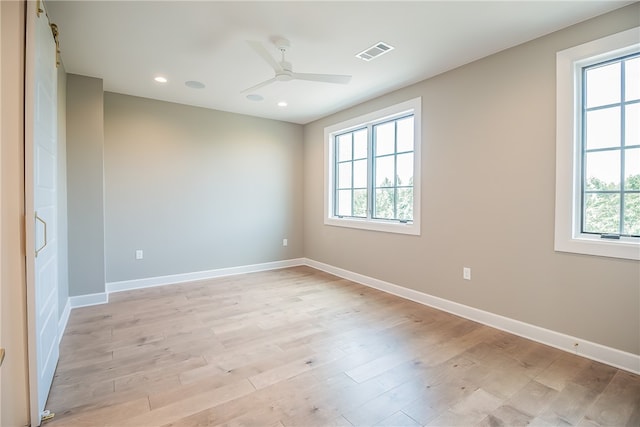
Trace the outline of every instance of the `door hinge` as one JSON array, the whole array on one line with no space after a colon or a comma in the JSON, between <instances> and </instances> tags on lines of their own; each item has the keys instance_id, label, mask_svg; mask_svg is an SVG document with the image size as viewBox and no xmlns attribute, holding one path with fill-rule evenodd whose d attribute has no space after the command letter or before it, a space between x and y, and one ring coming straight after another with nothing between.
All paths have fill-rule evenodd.
<instances>
[{"instance_id":1,"label":"door hinge","mask_svg":"<svg viewBox=\"0 0 640 427\"><path fill-rule=\"evenodd\" d=\"M0 348L0 367L2 366L5 356L5 350L4 348Z\"/></svg>"}]
</instances>

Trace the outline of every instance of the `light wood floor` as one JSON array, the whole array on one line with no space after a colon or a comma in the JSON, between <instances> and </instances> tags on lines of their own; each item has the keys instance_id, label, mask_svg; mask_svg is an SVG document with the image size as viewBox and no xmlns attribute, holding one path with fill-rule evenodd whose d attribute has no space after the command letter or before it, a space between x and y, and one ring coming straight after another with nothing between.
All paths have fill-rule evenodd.
<instances>
[{"instance_id":1,"label":"light wood floor","mask_svg":"<svg viewBox=\"0 0 640 427\"><path fill-rule=\"evenodd\" d=\"M61 355L47 407L57 415L46 426L262 426L414 426L525 425L640 426L640 377L384 293L305 267L301 267L111 294L109 304L73 310L61 346Z\"/></svg>"}]
</instances>

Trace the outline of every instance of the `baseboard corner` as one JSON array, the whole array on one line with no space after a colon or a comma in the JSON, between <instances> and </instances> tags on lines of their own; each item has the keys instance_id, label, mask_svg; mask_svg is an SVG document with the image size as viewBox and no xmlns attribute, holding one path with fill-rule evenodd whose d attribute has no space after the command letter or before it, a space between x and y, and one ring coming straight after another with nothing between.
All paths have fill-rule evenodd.
<instances>
[{"instance_id":1,"label":"baseboard corner","mask_svg":"<svg viewBox=\"0 0 640 427\"><path fill-rule=\"evenodd\" d=\"M82 307L86 307L95 305L99 305L108 303L108 293L103 292L101 293L88 294L84 295L72 296L69 297L70 307L73 309Z\"/></svg>"}]
</instances>

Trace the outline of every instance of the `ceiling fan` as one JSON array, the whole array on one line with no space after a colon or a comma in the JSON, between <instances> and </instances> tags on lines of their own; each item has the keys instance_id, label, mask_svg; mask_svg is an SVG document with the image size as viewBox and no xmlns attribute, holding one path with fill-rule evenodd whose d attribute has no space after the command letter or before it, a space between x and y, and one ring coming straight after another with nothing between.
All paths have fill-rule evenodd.
<instances>
[{"instance_id":1,"label":"ceiling fan","mask_svg":"<svg viewBox=\"0 0 640 427\"><path fill-rule=\"evenodd\" d=\"M351 79L351 75L317 74L293 72L292 63L285 61L285 55L290 47L289 41L283 38L278 38L273 41L275 45L281 53L281 59L278 63L261 43L253 41L248 41L248 43L258 55L262 57L273 69L276 72L274 77L242 91L241 93L245 93L254 91L260 88L277 81L283 82L293 80L304 80L328 83L345 84L349 83Z\"/></svg>"}]
</instances>

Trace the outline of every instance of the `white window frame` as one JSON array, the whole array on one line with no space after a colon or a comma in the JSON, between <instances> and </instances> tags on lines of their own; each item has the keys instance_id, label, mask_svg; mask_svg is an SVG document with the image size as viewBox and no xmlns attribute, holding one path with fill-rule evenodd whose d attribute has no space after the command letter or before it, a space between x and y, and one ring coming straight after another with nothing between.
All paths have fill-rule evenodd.
<instances>
[{"instance_id":1,"label":"white window frame","mask_svg":"<svg viewBox=\"0 0 640 427\"><path fill-rule=\"evenodd\" d=\"M421 152L420 148L422 139L421 134L422 115L421 110L421 96L401 103L329 126L324 129L325 149L324 157L325 169L324 204L324 221L326 225L413 235L420 235L420 184ZM414 140L413 221L403 222L392 220L381 220L366 218L338 217L334 215L334 199L333 195L335 179L334 162L334 136L343 133L360 128L368 124L402 116L408 113L413 113L414 119Z\"/></svg>"},{"instance_id":2,"label":"white window frame","mask_svg":"<svg viewBox=\"0 0 640 427\"><path fill-rule=\"evenodd\" d=\"M556 167L555 246L556 251L626 259L640 260L640 239L621 236L619 240L602 239L599 235L581 233L581 216L581 136L582 68L595 63L627 55L640 50L640 26L613 35L558 52L556 58L556 82L557 86L556 115Z\"/></svg>"}]
</instances>

